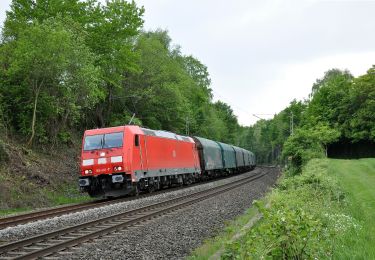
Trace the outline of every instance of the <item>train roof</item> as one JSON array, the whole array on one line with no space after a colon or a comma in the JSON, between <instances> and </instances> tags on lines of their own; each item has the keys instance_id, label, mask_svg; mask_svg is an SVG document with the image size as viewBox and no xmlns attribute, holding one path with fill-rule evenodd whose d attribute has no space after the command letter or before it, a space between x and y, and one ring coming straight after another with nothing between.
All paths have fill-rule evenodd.
<instances>
[{"instance_id":1,"label":"train roof","mask_svg":"<svg viewBox=\"0 0 375 260\"><path fill-rule=\"evenodd\" d=\"M85 131L85 135L93 135L109 133L120 132L124 131L125 127L126 126L118 126L116 127L100 128L87 130Z\"/></svg>"},{"instance_id":2,"label":"train roof","mask_svg":"<svg viewBox=\"0 0 375 260\"><path fill-rule=\"evenodd\" d=\"M145 135L151 136L155 136L163 138L172 139L176 140L189 142L193 143L194 142L192 138L191 137L179 135L172 132L161 130L153 130L145 128L141 128L141 129Z\"/></svg>"}]
</instances>

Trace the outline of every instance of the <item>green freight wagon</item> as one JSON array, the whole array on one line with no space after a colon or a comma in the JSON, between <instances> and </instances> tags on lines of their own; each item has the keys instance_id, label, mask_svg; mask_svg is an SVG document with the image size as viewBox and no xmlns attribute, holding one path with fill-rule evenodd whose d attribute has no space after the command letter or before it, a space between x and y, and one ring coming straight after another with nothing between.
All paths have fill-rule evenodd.
<instances>
[{"instance_id":1,"label":"green freight wagon","mask_svg":"<svg viewBox=\"0 0 375 260\"><path fill-rule=\"evenodd\" d=\"M222 151L220 146L217 142L203 138L199 137L194 137L192 138L196 141L198 152L199 152L200 162L201 167L202 171L208 172L218 170L222 170L223 168Z\"/></svg>"},{"instance_id":2,"label":"green freight wagon","mask_svg":"<svg viewBox=\"0 0 375 260\"><path fill-rule=\"evenodd\" d=\"M223 165L226 170L231 170L235 168L236 168L236 157L235 152L232 147L233 146L224 143L218 142L217 142L219 145L221 149Z\"/></svg>"},{"instance_id":3,"label":"green freight wagon","mask_svg":"<svg viewBox=\"0 0 375 260\"><path fill-rule=\"evenodd\" d=\"M245 166L244 157L243 151L242 148L236 147L237 146L232 146L232 147L235 152L237 168L243 168Z\"/></svg>"},{"instance_id":4,"label":"green freight wagon","mask_svg":"<svg viewBox=\"0 0 375 260\"><path fill-rule=\"evenodd\" d=\"M250 169L251 163L251 156L250 152L244 149L243 150L245 162L245 167Z\"/></svg>"}]
</instances>

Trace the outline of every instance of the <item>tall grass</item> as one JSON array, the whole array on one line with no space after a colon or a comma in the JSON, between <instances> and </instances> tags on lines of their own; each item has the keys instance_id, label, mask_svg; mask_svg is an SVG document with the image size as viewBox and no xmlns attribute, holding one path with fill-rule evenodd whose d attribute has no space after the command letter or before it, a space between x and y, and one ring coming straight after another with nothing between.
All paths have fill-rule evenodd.
<instances>
[{"instance_id":1,"label":"tall grass","mask_svg":"<svg viewBox=\"0 0 375 260\"><path fill-rule=\"evenodd\" d=\"M334 258L341 259L375 259L375 159L362 159L358 160L330 160L329 170L329 174L336 177L339 181L340 186L346 191L347 205L342 211L351 216L359 222L359 225L350 229L335 241L336 250L334 252Z\"/></svg>"}]
</instances>

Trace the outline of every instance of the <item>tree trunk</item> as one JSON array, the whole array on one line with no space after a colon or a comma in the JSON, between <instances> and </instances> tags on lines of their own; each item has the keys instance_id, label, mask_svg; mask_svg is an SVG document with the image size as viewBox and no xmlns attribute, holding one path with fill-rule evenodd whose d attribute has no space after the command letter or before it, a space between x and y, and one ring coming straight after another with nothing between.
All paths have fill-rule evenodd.
<instances>
[{"instance_id":1,"label":"tree trunk","mask_svg":"<svg viewBox=\"0 0 375 260\"><path fill-rule=\"evenodd\" d=\"M112 105L113 93L113 89L111 85L108 85L108 99L107 114L106 112L107 118L110 118L110 116L112 112Z\"/></svg>"},{"instance_id":2,"label":"tree trunk","mask_svg":"<svg viewBox=\"0 0 375 260\"><path fill-rule=\"evenodd\" d=\"M97 127L101 128L105 126L105 123L103 113L103 104L99 103L96 108L96 123Z\"/></svg>"},{"instance_id":3,"label":"tree trunk","mask_svg":"<svg viewBox=\"0 0 375 260\"><path fill-rule=\"evenodd\" d=\"M27 144L27 146L31 147L33 143L33 141L35 134L35 130L36 116L36 112L38 100L39 95L40 91L40 87L37 87L35 94L34 106L33 113L31 129L31 135L29 140Z\"/></svg>"}]
</instances>

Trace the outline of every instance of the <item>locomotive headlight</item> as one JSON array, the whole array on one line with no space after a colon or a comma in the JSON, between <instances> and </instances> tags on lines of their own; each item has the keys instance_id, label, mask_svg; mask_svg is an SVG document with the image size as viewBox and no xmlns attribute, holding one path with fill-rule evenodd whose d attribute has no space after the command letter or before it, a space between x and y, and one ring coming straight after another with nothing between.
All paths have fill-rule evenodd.
<instances>
[{"instance_id":1,"label":"locomotive headlight","mask_svg":"<svg viewBox=\"0 0 375 260\"><path fill-rule=\"evenodd\" d=\"M114 171L121 171L122 169L122 167L120 166L116 166L112 169L114 169Z\"/></svg>"},{"instance_id":2,"label":"locomotive headlight","mask_svg":"<svg viewBox=\"0 0 375 260\"><path fill-rule=\"evenodd\" d=\"M114 156L112 157L111 158L111 163L115 163L122 162L123 159L122 156Z\"/></svg>"},{"instance_id":3,"label":"locomotive headlight","mask_svg":"<svg viewBox=\"0 0 375 260\"><path fill-rule=\"evenodd\" d=\"M87 174L91 174L92 172L92 170L85 170L84 173Z\"/></svg>"},{"instance_id":4,"label":"locomotive headlight","mask_svg":"<svg viewBox=\"0 0 375 260\"><path fill-rule=\"evenodd\" d=\"M94 164L94 159L85 159L87 160L82 160L82 166L89 166Z\"/></svg>"}]
</instances>

